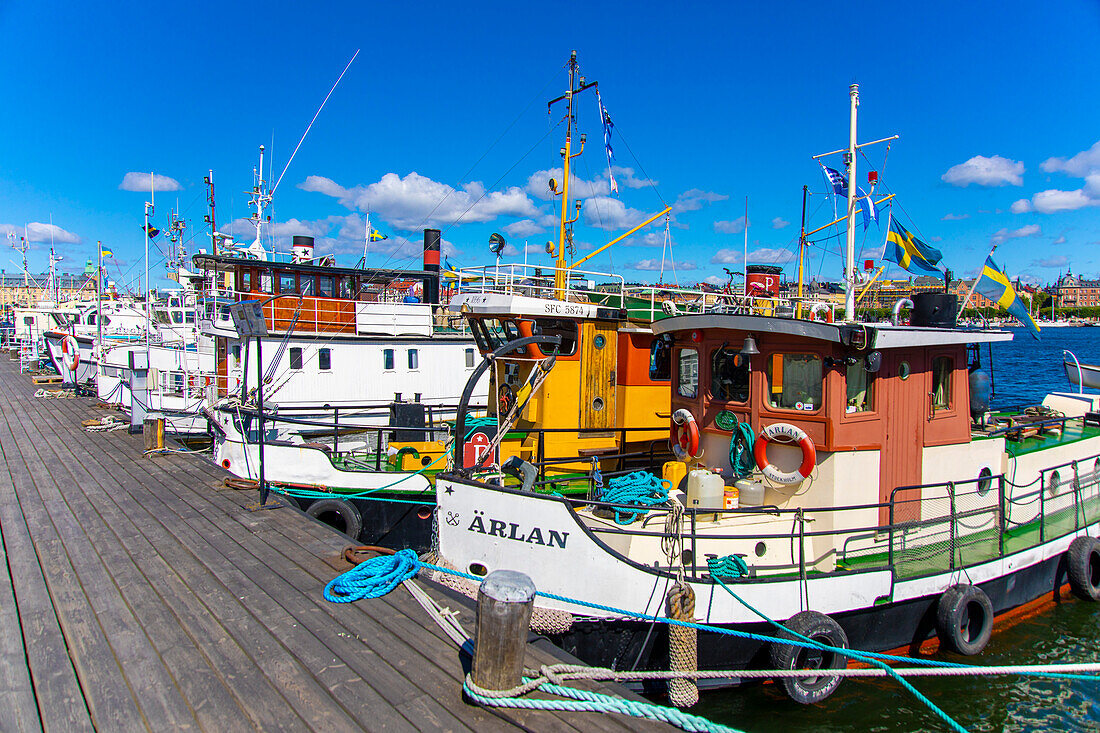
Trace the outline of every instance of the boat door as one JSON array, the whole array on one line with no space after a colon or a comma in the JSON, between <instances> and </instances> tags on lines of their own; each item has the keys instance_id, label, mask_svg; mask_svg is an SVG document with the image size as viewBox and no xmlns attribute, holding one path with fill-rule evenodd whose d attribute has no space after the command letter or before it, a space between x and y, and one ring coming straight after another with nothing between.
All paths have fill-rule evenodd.
<instances>
[{"instance_id":1,"label":"boat door","mask_svg":"<svg viewBox=\"0 0 1100 733\"><path fill-rule=\"evenodd\" d=\"M609 321L586 321L581 323L581 392L579 426L585 428L610 429L614 427L616 411L617 323Z\"/></svg>"},{"instance_id":2,"label":"boat door","mask_svg":"<svg viewBox=\"0 0 1100 733\"><path fill-rule=\"evenodd\" d=\"M891 354L888 350L884 353L883 366L878 375L882 386L881 403L885 408L885 430L880 457L880 479L879 502L888 503L895 488L920 484L922 479L922 458L928 399L928 376L923 353L901 351ZM893 518L895 522L919 519L919 497L913 492L913 496L898 496ZM884 525L890 521L889 507L884 507L880 512L880 522Z\"/></svg>"}]
</instances>

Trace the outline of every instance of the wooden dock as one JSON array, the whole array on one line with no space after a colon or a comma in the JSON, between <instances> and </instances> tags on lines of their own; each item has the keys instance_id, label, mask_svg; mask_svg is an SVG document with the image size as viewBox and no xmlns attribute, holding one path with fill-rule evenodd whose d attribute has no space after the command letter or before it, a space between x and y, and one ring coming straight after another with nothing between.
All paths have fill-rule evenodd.
<instances>
[{"instance_id":1,"label":"wooden dock","mask_svg":"<svg viewBox=\"0 0 1100 733\"><path fill-rule=\"evenodd\" d=\"M223 488L226 473L198 454L142 454L142 438L122 431L93 433L81 430L80 421L104 415L93 399L41 399L16 362L0 358L0 446L5 464L0 470L0 731L454 730L667 730L668 726L609 714L487 710L463 702L463 664L456 647L402 588L382 599L333 605L322 598L323 584L349 567L339 556L348 539L289 508L247 511L257 494ZM455 610L468 632L474 629L472 610L426 582L429 593ZM527 666L565 661L560 650L529 644ZM622 688L592 688L629 696Z\"/></svg>"}]
</instances>

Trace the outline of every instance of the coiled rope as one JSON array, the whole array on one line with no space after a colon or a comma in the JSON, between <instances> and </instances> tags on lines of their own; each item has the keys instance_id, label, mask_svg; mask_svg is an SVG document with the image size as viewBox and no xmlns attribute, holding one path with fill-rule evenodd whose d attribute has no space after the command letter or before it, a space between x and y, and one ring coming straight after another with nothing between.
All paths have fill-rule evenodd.
<instances>
[{"instance_id":1,"label":"coiled rope","mask_svg":"<svg viewBox=\"0 0 1100 733\"><path fill-rule=\"evenodd\" d=\"M645 471L638 471L626 475L610 479L607 488L600 493L600 500L608 503L634 505L645 508L635 513L623 507L614 508L616 525L628 525L648 512L648 508L662 504L668 501L671 483Z\"/></svg>"},{"instance_id":2,"label":"coiled rope","mask_svg":"<svg viewBox=\"0 0 1100 733\"><path fill-rule=\"evenodd\" d=\"M735 478L743 478L749 476L755 468L755 461L752 450L755 442L755 435L750 424L746 421L738 423L730 442L729 458Z\"/></svg>"}]
</instances>

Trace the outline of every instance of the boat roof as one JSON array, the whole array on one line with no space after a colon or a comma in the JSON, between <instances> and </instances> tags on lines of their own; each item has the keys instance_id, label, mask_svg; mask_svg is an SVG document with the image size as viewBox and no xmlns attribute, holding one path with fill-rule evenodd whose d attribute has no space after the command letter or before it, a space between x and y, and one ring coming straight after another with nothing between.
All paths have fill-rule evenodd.
<instances>
[{"instance_id":1,"label":"boat roof","mask_svg":"<svg viewBox=\"0 0 1100 733\"><path fill-rule=\"evenodd\" d=\"M491 292L475 292L456 295L450 302L449 309L456 312L504 316L510 315L599 319L622 319L622 314L619 309L602 306L596 304Z\"/></svg>"},{"instance_id":2,"label":"boat roof","mask_svg":"<svg viewBox=\"0 0 1100 733\"><path fill-rule=\"evenodd\" d=\"M900 325L885 323L834 323L765 316L709 313L675 316L655 322L651 328L658 334L707 329L732 330L784 334L837 343L850 343L853 332L866 330L868 348L888 349L921 346L1002 342L1012 340L1014 334L1005 330L966 328L946 328Z\"/></svg>"},{"instance_id":3,"label":"boat roof","mask_svg":"<svg viewBox=\"0 0 1100 733\"><path fill-rule=\"evenodd\" d=\"M251 258L206 254L195 254L193 258L193 265L198 269L226 271L242 266L274 270L290 270L329 275L353 275L384 279L423 279L429 277L437 277L439 273L420 270L373 268L352 268L293 262L255 259Z\"/></svg>"}]
</instances>

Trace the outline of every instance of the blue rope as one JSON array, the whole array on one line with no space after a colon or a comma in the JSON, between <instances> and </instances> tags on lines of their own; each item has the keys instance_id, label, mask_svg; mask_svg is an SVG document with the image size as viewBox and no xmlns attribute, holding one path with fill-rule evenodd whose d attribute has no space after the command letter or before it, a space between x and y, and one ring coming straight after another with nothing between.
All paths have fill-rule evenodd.
<instances>
[{"instance_id":1,"label":"blue rope","mask_svg":"<svg viewBox=\"0 0 1100 733\"><path fill-rule=\"evenodd\" d=\"M744 559L736 555L728 555L720 558L716 557L707 559L708 570L713 577L717 580L719 576L729 578L733 578L744 577L748 575L748 569Z\"/></svg>"},{"instance_id":2,"label":"blue rope","mask_svg":"<svg viewBox=\"0 0 1100 733\"><path fill-rule=\"evenodd\" d=\"M755 440L755 436L750 424L746 422L738 422L738 428L731 437L729 457L735 479L749 476L755 468L755 461L752 450Z\"/></svg>"},{"instance_id":3,"label":"blue rope","mask_svg":"<svg viewBox=\"0 0 1100 733\"><path fill-rule=\"evenodd\" d=\"M324 589L325 600L336 603L348 603L365 598L379 598L389 593L402 582L415 576L418 571L420 562L415 552L410 549L404 549L391 556L379 556L367 560L329 582Z\"/></svg>"},{"instance_id":4,"label":"blue rope","mask_svg":"<svg viewBox=\"0 0 1100 733\"><path fill-rule=\"evenodd\" d=\"M668 501L671 483L645 471L639 471L610 479L607 488L600 492L600 500L609 503L638 505L646 508L636 513L624 508L615 508L615 522L620 525L628 525L635 521L638 517L647 513L649 507L660 505Z\"/></svg>"}]
</instances>

